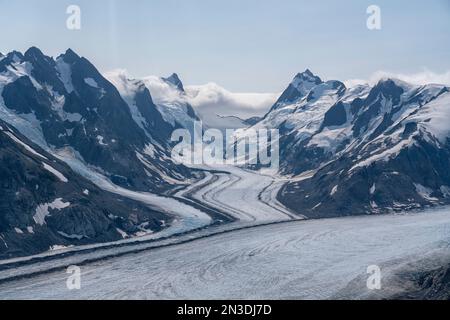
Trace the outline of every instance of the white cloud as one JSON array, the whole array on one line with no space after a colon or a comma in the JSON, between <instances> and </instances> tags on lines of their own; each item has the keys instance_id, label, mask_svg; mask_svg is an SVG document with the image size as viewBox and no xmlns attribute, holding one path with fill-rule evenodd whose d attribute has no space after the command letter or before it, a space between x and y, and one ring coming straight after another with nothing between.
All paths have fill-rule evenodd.
<instances>
[{"instance_id":1,"label":"white cloud","mask_svg":"<svg viewBox=\"0 0 450 320\"><path fill-rule=\"evenodd\" d=\"M187 86L186 91L189 97L189 100L192 106L201 113L214 113L220 116L236 116L245 119L256 116L264 116L280 95L279 93L234 93L227 90L214 83L208 83L208 84L196 86Z\"/></svg>"},{"instance_id":2,"label":"white cloud","mask_svg":"<svg viewBox=\"0 0 450 320\"><path fill-rule=\"evenodd\" d=\"M151 93L153 100L158 104L170 106L177 104L189 103L200 115L225 117L234 116L243 119L247 119L256 116L261 116L265 115L281 94L279 93L237 93L231 92L214 83L210 83L203 85L185 86L186 94L183 94L174 88L157 76L150 76L139 79L147 86ZM122 86L126 79L133 79L126 70L118 69L104 74L104 76L116 86L123 95L128 90Z\"/></svg>"},{"instance_id":3,"label":"white cloud","mask_svg":"<svg viewBox=\"0 0 450 320\"><path fill-rule=\"evenodd\" d=\"M433 72L425 68L423 71L417 73L407 74L403 74L395 73L384 71L378 71L372 74L367 80L359 79L351 79L344 82L347 87L352 87L357 85L364 84L375 85L379 80L387 78L392 78L397 79L416 85L433 84L437 84L450 85L450 71L441 74Z\"/></svg>"}]
</instances>

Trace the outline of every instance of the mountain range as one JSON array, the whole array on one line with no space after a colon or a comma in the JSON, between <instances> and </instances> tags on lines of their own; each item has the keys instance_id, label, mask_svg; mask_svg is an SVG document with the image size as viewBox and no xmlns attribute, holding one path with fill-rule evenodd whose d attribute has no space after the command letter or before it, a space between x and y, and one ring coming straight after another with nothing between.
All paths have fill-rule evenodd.
<instances>
[{"instance_id":1,"label":"mountain range","mask_svg":"<svg viewBox=\"0 0 450 320\"><path fill-rule=\"evenodd\" d=\"M204 178L207 168L191 168L174 162L171 158L171 134L176 128L195 130L194 121L204 120L206 127L238 129L237 135L243 137L252 129L278 129L280 133L280 167L277 175L285 178L286 182L276 195L279 201L301 217L318 218L385 213L413 210L450 203L450 104L449 87L437 84L417 86L394 79L383 79L374 86L362 85L348 88L340 81L324 81L309 70L298 74L266 114L244 119L230 115L222 117L195 108L192 103L201 92L200 88L186 88L176 73L166 78L150 77L135 80L124 72L101 74L93 64L70 49L56 58L44 55L38 48L32 47L24 53L14 51L0 57L0 258L34 254L56 247L113 241L158 231L171 225L176 218L165 209L143 203L113 190L119 189L170 197L176 191Z\"/></svg>"},{"instance_id":2,"label":"mountain range","mask_svg":"<svg viewBox=\"0 0 450 320\"><path fill-rule=\"evenodd\" d=\"M251 128L267 127L280 129L281 173L292 176L290 180L280 191L279 200L293 210L312 218L362 214L384 213L424 208L430 206L448 204L450 200L450 139L450 126L448 120L450 116L450 95L448 86L434 84L416 86L394 79L382 79L375 86L361 85L347 89L341 81L324 81L307 70L297 75L266 116Z\"/></svg>"}]
</instances>

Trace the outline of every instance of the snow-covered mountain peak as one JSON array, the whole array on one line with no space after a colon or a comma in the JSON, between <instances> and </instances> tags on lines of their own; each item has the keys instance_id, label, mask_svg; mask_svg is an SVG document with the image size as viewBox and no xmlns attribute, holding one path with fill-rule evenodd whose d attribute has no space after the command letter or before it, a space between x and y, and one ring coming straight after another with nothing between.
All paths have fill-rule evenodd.
<instances>
[{"instance_id":1,"label":"snow-covered mountain peak","mask_svg":"<svg viewBox=\"0 0 450 320\"><path fill-rule=\"evenodd\" d=\"M118 90L130 108L131 113L136 123L148 133L151 137L170 135L171 130L180 127L191 129L198 118L188 101L188 96L170 81L165 78L154 76L150 76L140 79L134 79L128 74L126 70L118 70L106 73L105 76ZM179 79L177 75L171 75L172 80Z\"/></svg>"},{"instance_id":2,"label":"snow-covered mountain peak","mask_svg":"<svg viewBox=\"0 0 450 320\"><path fill-rule=\"evenodd\" d=\"M273 110L286 105L292 104L308 95L309 92L315 87L323 83L323 82L319 77L314 75L308 68L306 71L297 74L289 85L272 108Z\"/></svg>"},{"instance_id":3,"label":"snow-covered mountain peak","mask_svg":"<svg viewBox=\"0 0 450 320\"><path fill-rule=\"evenodd\" d=\"M165 81L173 85L179 90L183 92L184 92L184 88L183 84L178 75L179 74L173 73L172 75L166 78L161 78Z\"/></svg>"},{"instance_id":4,"label":"snow-covered mountain peak","mask_svg":"<svg viewBox=\"0 0 450 320\"><path fill-rule=\"evenodd\" d=\"M298 73L290 84L290 87L294 88L303 96L304 96L313 88L318 85L322 84L324 82L319 77L315 75L308 69L302 73Z\"/></svg>"},{"instance_id":5,"label":"snow-covered mountain peak","mask_svg":"<svg viewBox=\"0 0 450 320\"><path fill-rule=\"evenodd\" d=\"M145 85L150 91L153 99L164 119L174 127L180 126L186 128L192 127L193 122L198 118L189 102L187 95L177 87L163 78L155 76L149 76L142 79Z\"/></svg>"},{"instance_id":6,"label":"snow-covered mountain peak","mask_svg":"<svg viewBox=\"0 0 450 320\"><path fill-rule=\"evenodd\" d=\"M321 78L315 75L308 69L307 69L303 72L299 73L296 75L291 83L295 88L298 88L302 86L315 85L322 83L322 82Z\"/></svg>"}]
</instances>

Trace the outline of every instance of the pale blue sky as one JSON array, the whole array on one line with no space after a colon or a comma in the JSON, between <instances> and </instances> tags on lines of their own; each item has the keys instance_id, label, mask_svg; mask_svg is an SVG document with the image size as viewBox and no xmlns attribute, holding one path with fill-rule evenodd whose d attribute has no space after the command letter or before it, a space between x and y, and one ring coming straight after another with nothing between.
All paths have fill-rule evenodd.
<instances>
[{"instance_id":1,"label":"pale blue sky","mask_svg":"<svg viewBox=\"0 0 450 320\"><path fill-rule=\"evenodd\" d=\"M173 72L178 72L186 84L200 84L213 81L233 91L277 92L282 90L296 73L307 68L327 79L367 78L375 71L381 70L397 73L415 73L427 68L437 73L450 71L450 0L417 1L389 0L302 1L298 0L82 0L0 0L0 53L16 49L23 51L31 45L36 45L49 55L56 55L69 47L88 58L103 72L122 67L137 77L148 75L168 75ZM82 31L70 31L66 29L66 9L69 4L78 4L82 10ZM382 12L382 31L369 31L366 27L366 9L371 4L380 5Z\"/></svg>"}]
</instances>

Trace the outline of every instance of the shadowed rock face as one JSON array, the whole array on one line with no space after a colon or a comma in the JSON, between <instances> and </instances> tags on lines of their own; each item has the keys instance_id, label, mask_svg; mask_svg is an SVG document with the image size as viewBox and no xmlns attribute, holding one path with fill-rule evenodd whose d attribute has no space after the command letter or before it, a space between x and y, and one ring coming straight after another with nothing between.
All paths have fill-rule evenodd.
<instances>
[{"instance_id":1,"label":"shadowed rock face","mask_svg":"<svg viewBox=\"0 0 450 320\"><path fill-rule=\"evenodd\" d=\"M331 127L340 126L344 125L347 121L347 114L344 103L339 102L328 110L324 117L323 128Z\"/></svg>"},{"instance_id":2,"label":"shadowed rock face","mask_svg":"<svg viewBox=\"0 0 450 320\"><path fill-rule=\"evenodd\" d=\"M161 230L162 221L170 222L171 218L128 199L105 192L74 172L66 165L35 145L5 123L0 121L0 259L37 253L48 250L53 246L66 246L120 240L122 236L121 232L131 235L143 230L142 225L149 231Z\"/></svg>"}]
</instances>

